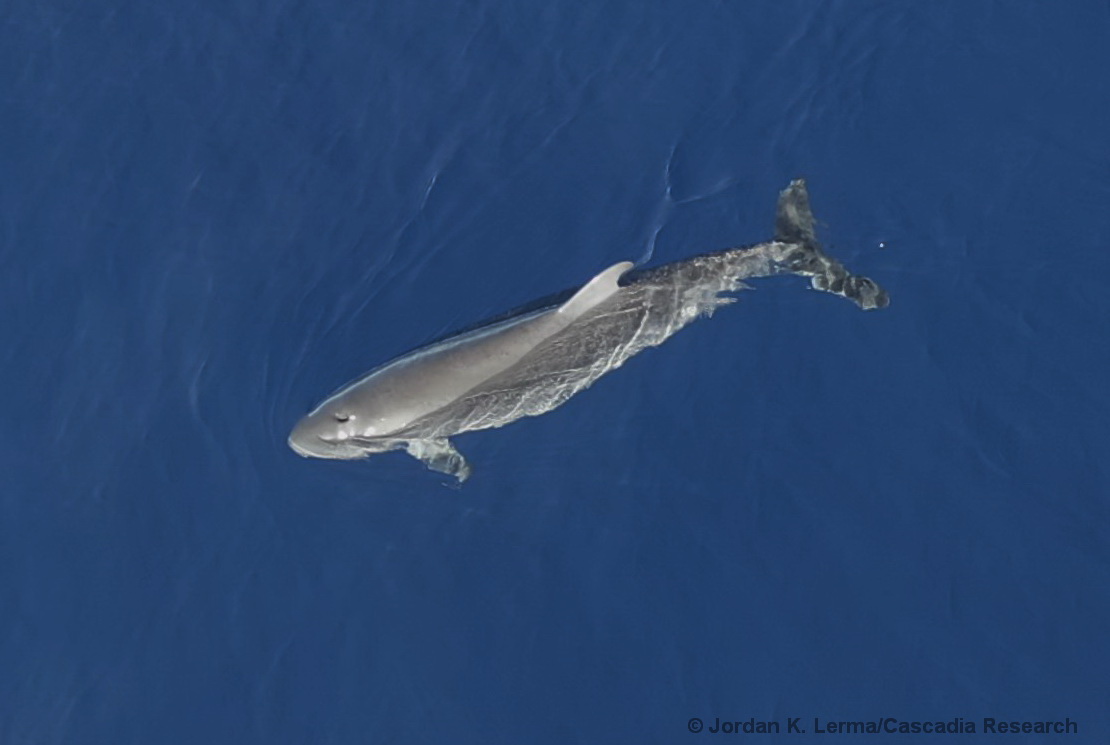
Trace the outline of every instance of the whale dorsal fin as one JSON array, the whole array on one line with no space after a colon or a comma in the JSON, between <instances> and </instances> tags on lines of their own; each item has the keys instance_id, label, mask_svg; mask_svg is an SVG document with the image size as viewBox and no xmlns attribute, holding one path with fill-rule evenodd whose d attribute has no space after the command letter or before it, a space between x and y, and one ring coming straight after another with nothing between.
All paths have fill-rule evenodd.
<instances>
[{"instance_id":1,"label":"whale dorsal fin","mask_svg":"<svg viewBox=\"0 0 1110 745\"><path fill-rule=\"evenodd\" d=\"M635 265L630 261L623 261L604 270L589 281L558 309L557 314L571 318L577 318L612 295L619 289L618 280L626 272Z\"/></svg>"}]
</instances>

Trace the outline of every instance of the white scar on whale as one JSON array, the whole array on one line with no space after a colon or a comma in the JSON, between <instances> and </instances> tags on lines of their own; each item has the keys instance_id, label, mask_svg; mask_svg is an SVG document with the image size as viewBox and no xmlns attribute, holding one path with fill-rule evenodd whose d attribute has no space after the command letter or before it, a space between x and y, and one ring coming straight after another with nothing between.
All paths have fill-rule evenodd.
<instances>
[{"instance_id":1,"label":"white scar on whale","mask_svg":"<svg viewBox=\"0 0 1110 745\"><path fill-rule=\"evenodd\" d=\"M642 350L656 346L693 321L736 299L727 295L747 287L742 280L784 274L807 276L813 288L846 298L865 310L887 307L887 293L869 278L853 275L818 246L805 182L797 179L780 193L773 241L705 254L649 269L634 270L632 262L621 262L601 272L567 299L512 315L410 352L375 369L340 389L299 421L288 438L289 447L304 457L351 460L402 448L432 469L465 481L471 468L448 438L470 431L501 427L515 420L551 411Z\"/></svg>"}]
</instances>

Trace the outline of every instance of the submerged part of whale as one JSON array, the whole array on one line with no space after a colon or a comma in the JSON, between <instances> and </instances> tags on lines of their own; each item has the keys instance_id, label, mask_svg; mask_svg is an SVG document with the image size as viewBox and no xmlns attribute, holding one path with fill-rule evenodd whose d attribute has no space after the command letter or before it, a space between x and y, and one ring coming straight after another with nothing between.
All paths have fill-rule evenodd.
<instances>
[{"instance_id":1,"label":"submerged part of whale","mask_svg":"<svg viewBox=\"0 0 1110 745\"><path fill-rule=\"evenodd\" d=\"M631 262L621 262L600 273L564 302L511 316L418 349L374 370L341 389L300 420L289 437L289 446L304 457L354 459L401 448L433 469L465 481L471 468L448 438L469 431L500 427L518 419L550 411L642 350L657 345L694 320L736 300L727 294L745 288L743 280L782 274L808 276L814 289L845 297L866 310L886 307L889 296L872 280L852 274L818 246L805 183L796 179L779 196L774 241L706 254L645 270L632 270Z\"/></svg>"}]
</instances>

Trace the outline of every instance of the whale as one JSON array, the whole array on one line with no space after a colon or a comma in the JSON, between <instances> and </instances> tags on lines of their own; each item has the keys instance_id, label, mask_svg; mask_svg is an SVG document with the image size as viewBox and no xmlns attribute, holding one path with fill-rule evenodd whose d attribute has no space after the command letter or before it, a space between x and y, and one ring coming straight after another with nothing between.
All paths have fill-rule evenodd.
<instances>
[{"instance_id":1,"label":"whale","mask_svg":"<svg viewBox=\"0 0 1110 745\"><path fill-rule=\"evenodd\" d=\"M697 319L712 316L717 309L735 302L747 279L793 274L809 279L811 288L847 299L866 311L889 306L889 294L871 279L853 274L819 246L805 180L795 179L779 195L772 241L711 252L650 268L637 268L628 260L609 266L580 287L545 303L536 303L417 349L380 365L331 394L297 422L287 439L289 447L303 457L351 461L402 449L432 470L465 482L472 468L450 439L467 432L501 427L522 418L536 416L555 409L642 350L659 345Z\"/></svg>"}]
</instances>

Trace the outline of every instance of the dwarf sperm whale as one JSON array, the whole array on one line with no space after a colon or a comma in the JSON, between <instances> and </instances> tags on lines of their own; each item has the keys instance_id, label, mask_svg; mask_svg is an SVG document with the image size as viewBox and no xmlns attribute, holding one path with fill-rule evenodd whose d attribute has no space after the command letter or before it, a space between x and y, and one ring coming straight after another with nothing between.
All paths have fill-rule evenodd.
<instances>
[{"instance_id":1,"label":"dwarf sperm whale","mask_svg":"<svg viewBox=\"0 0 1110 745\"><path fill-rule=\"evenodd\" d=\"M465 481L471 468L448 438L468 431L500 427L521 418L549 412L640 351L659 344L696 319L736 300L726 294L746 288L742 280L788 273L808 277L813 288L847 298L866 311L887 306L888 294L869 278L853 275L819 247L805 182L798 179L780 193L773 241L701 255L650 269L634 270L632 262L621 262L602 271L563 302L517 314L410 352L369 372L326 399L297 423L287 441L293 450L307 458L356 459L401 448L433 469Z\"/></svg>"}]
</instances>

